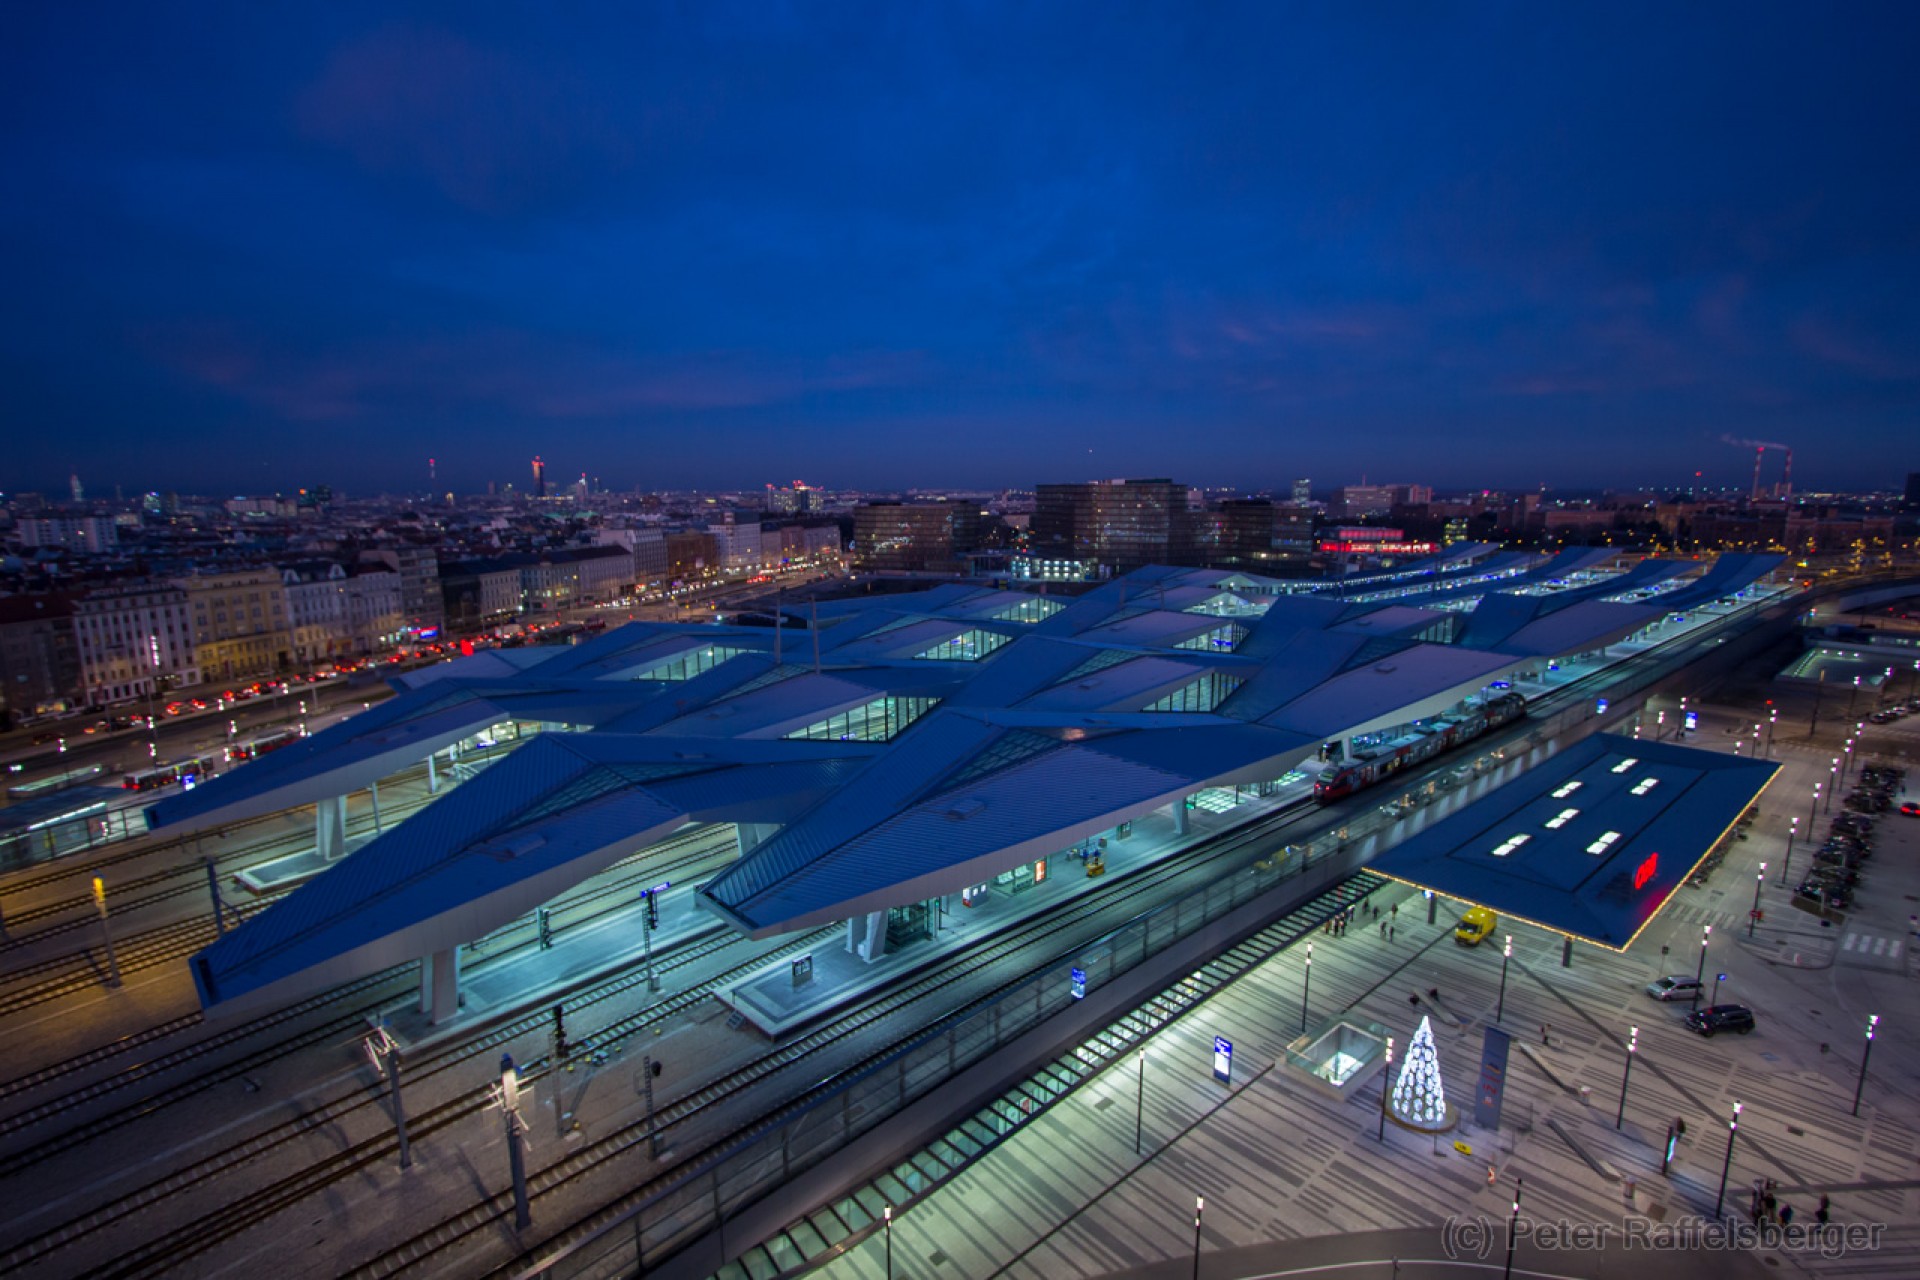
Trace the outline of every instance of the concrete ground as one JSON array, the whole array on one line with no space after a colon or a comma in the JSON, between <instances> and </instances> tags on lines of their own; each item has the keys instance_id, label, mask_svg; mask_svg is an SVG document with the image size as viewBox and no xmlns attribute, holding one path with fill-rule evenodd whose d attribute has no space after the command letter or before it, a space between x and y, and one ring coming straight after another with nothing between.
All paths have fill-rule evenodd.
<instances>
[{"instance_id":1,"label":"concrete ground","mask_svg":"<svg viewBox=\"0 0 1920 1280\"><path fill-rule=\"evenodd\" d=\"M1523 1183L1515 1275L1749 1276L1771 1269L1825 1276L1920 1276L1920 1072L1907 917L1920 905L1920 820L1885 816L1857 909L1836 926L1791 909L1777 877L1789 827L1834 753L1828 723L1810 740L1803 709L1794 734L1776 724L1773 755L1785 765L1751 833L1701 887L1685 887L1625 955L1581 947L1563 969L1558 938L1518 926L1501 1023L1517 1035L1502 1127L1433 1138L1378 1124L1379 1085L1343 1103L1299 1083L1273 1061L1299 1027L1301 960L1289 953L1261 967L1151 1043L1145 1096L1147 1155L1134 1156L1135 1074L1123 1069L1082 1089L896 1219L891 1236L894 1277L1188 1276L1194 1273L1194 1198L1203 1196L1199 1276L1483 1274L1502 1267L1515 1182ZM1411 893L1399 901L1395 942L1366 927L1330 943L1316 936L1312 991L1315 1018L1346 1008L1407 1038L1419 1021L1409 995L1442 992L1435 1026L1441 1069L1454 1097L1470 1102L1482 1034L1499 1001L1500 951L1452 943L1450 909L1431 927ZM1744 1222L1749 1185L1770 1177L1803 1226L1827 1193L1838 1231L1824 1238L1761 1242L1715 1239L1716 1206L1734 1102L1744 1104L1727 1178L1727 1222ZM1683 1026L1687 1005L1660 1005L1641 992L1653 976L1693 970L1708 923L1707 983L1725 972L1719 999L1755 1008L1757 1033L1704 1039ZM1694 745L1725 750L1765 703L1740 691L1740 706L1705 705ZM1920 756L1920 723L1868 726L1869 757ZM885 1275L885 1240L874 1237L824 1268L835 1278ZM1214 1034L1236 1041L1236 1083L1223 1088L1209 1071ZM1881 1014L1857 1118L1851 1112L1868 1014ZM1659 1168L1668 1125L1677 1116L1688 1123L1668 1177ZM1619 1127L1626 1039L1636 1025L1639 1043ZM1746 936L1756 875L1763 859L1762 922Z\"/></svg>"}]
</instances>

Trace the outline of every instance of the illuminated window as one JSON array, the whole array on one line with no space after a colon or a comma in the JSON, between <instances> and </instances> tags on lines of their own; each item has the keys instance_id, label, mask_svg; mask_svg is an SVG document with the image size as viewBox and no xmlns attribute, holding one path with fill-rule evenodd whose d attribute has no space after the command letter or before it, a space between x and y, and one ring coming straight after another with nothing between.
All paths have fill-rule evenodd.
<instances>
[{"instance_id":1,"label":"illuminated window","mask_svg":"<svg viewBox=\"0 0 1920 1280\"><path fill-rule=\"evenodd\" d=\"M1628 771L1639 763L1638 758L1626 758L1620 763L1612 768L1611 773L1620 774Z\"/></svg>"},{"instance_id":2,"label":"illuminated window","mask_svg":"<svg viewBox=\"0 0 1920 1280\"><path fill-rule=\"evenodd\" d=\"M1620 837L1620 833L1616 831L1607 831L1597 839L1587 846L1587 852L1596 855L1604 854Z\"/></svg>"},{"instance_id":3,"label":"illuminated window","mask_svg":"<svg viewBox=\"0 0 1920 1280\"><path fill-rule=\"evenodd\" d=\"M886 696L786 734L787 739L878 742L888 741L939 702L938 698Z\"/></svg>"},{"instance_id":4,"label":"illuminated window","mask_svg":"<svg viewBox=\"0 0 1920 1280\"><path fill-rule=\"evenodd\" d=\"M1008 642L1008 637L997 632L979 629L972 629L960 633L930 648L914 655L916 660L953 661L978 661Z\"/></svg>"},{"instance_id":5,"label":"illuminated window","mask_svg":"<svg viewBox=\"0 0 1920 1280\"><path fill-rule=\"evenodd\" d=\"M1214 671L1161 698L1143 709L1150 712L1210 712L1242 685L1243 679Z\"/></svg>"},{"instance_id":6,"label":"illuminated window","mask_svg":"<svg viewBox=\"0 0 1920 1280\"><path fill-rule=\"evenodd\" d=\"M1546 828L1556 830L1562 827L1580 812L1577 808L1567 808L1560 811L1556 816L1545 823Z\"/></svg>"},{"instance_id":7,"label":"illuminated window","mask_svg":"<svg viewBox=\"0 0 1920 1280\"><path fill-rule=\"evenodd\" d=\"M1573 780L1562 785L1551 793L1553 797L1563 799L1569 797L1583 786L1583 782L1579 780Z\"/></svg>"},{"instance_id":8,"label":"illuminated window","mask_svg":"<svg viewBox=\"0 0 1920 1280\"><path fill-rule=\"evenodd\" d=\"M679 682L691 679L732 657L750 651L723 645L706 645L679 655L633 675L631 679L666 682Z\"/></svg>"},{"instance_id":9,"label":"illuminated window","mask_svg":"<svg viewBox=\"0 0 1920 1280\"><path fill-rule=\"evenodd\" d=\"M1648 777L1636 784L1631 790L1631 794L1638 796L1645 795L1658 785L1658 779L1654 777Z\"/></svg>"},{"instance_id":10,"label":"illuminated window","mask_svg":"<svg viewBox=\"0 0 1920 1280\"><path fill-rule=\"evenodd\" d=\"M1510 837L1492 850L1492 857L1504 857L1509 855L1527 842L1532 838L1530 834L1522 833Z\"/></svg>"}]
</instances>

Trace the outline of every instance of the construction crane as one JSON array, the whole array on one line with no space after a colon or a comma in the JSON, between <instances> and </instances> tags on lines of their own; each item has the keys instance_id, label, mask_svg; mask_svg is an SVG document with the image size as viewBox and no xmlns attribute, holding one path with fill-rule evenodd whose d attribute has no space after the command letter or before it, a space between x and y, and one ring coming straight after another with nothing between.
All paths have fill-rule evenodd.
<instances>
[{"instance_id":1,"label":"construction crane","mask_svg":"<svg viewBox=\"0 0 1920 1280\"><path fill-rule=\"evenodd\" d=\"M1785 455L1780 481L1774 486L1774 496L1783 501L1791 498L1792 449L1788 446L1780 443L1749 440L1723 436L1723 442L1740 447L1753 448L1755 453L1750 501L1757 502L1762 498L1761 477L1765 453L1769 450L1777 450Z\"/></svg>"}]
</instances>

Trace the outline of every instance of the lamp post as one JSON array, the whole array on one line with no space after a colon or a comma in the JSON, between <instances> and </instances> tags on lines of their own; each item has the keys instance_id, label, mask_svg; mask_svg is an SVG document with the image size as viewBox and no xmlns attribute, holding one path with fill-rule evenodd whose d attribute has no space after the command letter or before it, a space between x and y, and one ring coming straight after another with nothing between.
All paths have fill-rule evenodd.
<instances>
[{"instance_id":1,"label":"lamp post","mask_svg":"<svg viewBox=\"0 0 1920 1280\"><path fill-rule=\"evenodd\" d=\"M1809 829L1810 839L1816 823L1819 804L1821 799L1822 783L1816 782L1814 786L1813 795L1809 813Z\"/></svg>"},{"instance_id":2,"label":"lamp post","mask_svg":"<svg viewBox=\"0 0 1920 1280\"><path fill-rule=\"evenodd\" d=\"M102 928L102 934L109 965L108 985L118 989L122 984L111 933L104 881L97 876L92 879L93 898Z\"/></svg>"},{"instance_id":3,"label":"lamp post","mask_svg":"<svg viewBox=\"0 0 1920 1280\"><path fill-rule=\"evenodd\" d=\"M1507 973L1512 951L1512 940L1511 935L1507 935L1505 939L1498 999L1496 1013L1496 1023L1503 1021L1504 1001L1504 994L1507 981Z\"/></svg>"},{"instance_id":4,"label":"lamp post","mask_svg":"<svg viewBox=\"0 0 1920 1280\"><path fill-rule=\"evenodd\" d=\"M893 1273L892 1264L891 1235L891 1224L893 1216L893 1207L889 1204L883 1207L883 1222L885 1254L885 1274L888 1280L892 1280Z\"/></svg>"},{"instance_id":5,"label":"lamp post","mask_svg":"<svg viewBox=\"0 0 1920 1280\"><path fill-rule=\"evenodd\" d=\"M1138 1060L1138 1079L1136 1113L1136 1156L1142 1154L1143 1146L1144 1084L1146 1060L1145 1050L1143 1046L1139 1051Z\"/></svg>"},{"instance_id":6,"label":"lamp post","mask_svg":"<svg viewBox=\"0 0 1920 1280\"><path fill-rule=\"evenodd\" d=\"M1637 1049L1638 1027L1631 1028L1630 1038L1627 1045L1620 1102L1616 1120L1616 1131L1623 1127L1625 1105L1627 1100L1631 1069Z\"/></svg>"},{"instance_id":7,"label":"lamp post","mask_svg":"<svg viewBox=\"0 0 1920 1280\"><path fill-rule=\"evenodd\" d=\"M1385 1070L1382 1076L1382 1092L1381 1096L1378 1140L1384 1143L1384 1127L1387 1114L1389 1090L1391 1083L1393 1056L1393 1038L1388 1036L1385 1049Z\"/></svg>"},{"instance_id":8,"label":"lamp post","mask_svg":"<svg viewBox=\"0 0 1920 1280\"><path fill-rule=\"evenodd\" d=\"M1793 848L1797 832L1798 818L1796 817L1790 820L1790 831L1785 858L1780 876L1780 884L1782 888L1786 886Z\"/></svg>"},{"instance_id":9,"label":"lamp post","mask_svg":"<svg viewBox=\"0 0 1920 1280\"><path fill-rule=\"evenodd\" d=\"M1834 794L1838 790L1839 782L1839 759L1835 757L1830 768L1830 776L1823 812L1830 812Z\"/></svg>"},{"instance_id":10,"label":"lamp post","mask_svg":"<svg viewBox=\"0 0 1920 1280\"><path fill-rule=\"evenodd\" d=\"M1199 1274L1201 1243L1201 1228L1204 1205L1204 1197L1196 1197L1196 1206L1194 1216L1194 1243L1192 1275L1194 1280L1198 1280Z\"/></svg>"},{"instance_id":11,"label":"lamp post","mask_svg":"<svg viewBox=\"0 0 1920 1280\"><path fill-rule=\"evenodd\" d=\"M1876 1026L1879 1019L1878 1015L1871 1015L1865 1031L1865 1042L1852 1110L1852 1115L1857 1116L1863 1090L1865 1078Z\"/></svg>"},{"instance_id":12,"label":"lamp post","mask_svg":"<svg viewBox=\"0 0 1920 1280\"><path fill-rule=\"evenodd\" d=\"M1696 987L1693 1000L1693 1005L1697 1010L1699 1003L1700 985L1704 978L1704 961L1711 933L1711 924L1703 926L1700 951L1696 975Z\"/></svg>"},{"instance_id":13,"label":"lamp post","mask_svg":"<svg viewBox=\"0 0 1920 1280\"><path fill-rule=\"evenodd\" d=\"M1523 1179L1517 1177L1507 1236L1507 1248L1503 1280L1511 1280L1512 1269L1517 1232L1517 1220L1520 1207Z\"/></svg>"},{"instance_id":14,"label":"lamp post","mask_svg":"<svg viewBox=\"0 0 1920 1280\"><path fill-rule=\"evenodd\" d=\"M1436 922L1437 898L1433 890L1428 889L1424 891L1427 904L1427 922L1430 926Z\"/></svg>"},{"instance_id":15,"label":"lamp post","mask_svg":"<svg viewBox=\"0 0 1920 1280\"><path fill-rule=\"evenodd\" d=\"M1760 913L1760 899L1766 865L1764 861L1759 864L1759 868L1757 873L1753 904L1750 914L1749 927L1749 936L1751 940L1755 935L1755 929Z\"/></svg>"},{"instance_id":16,"label":"lamp post","mask_svg":"<svg viewBox=\"0 0 1920 1280\"><path fill-rule=\"evenodd\" d=\"M1729 1123L1729 1136L1722 1178L1716 1198L1715 1218L1720 1217L1726 1188L1730 1172L1730 1165L1738 1130L1738 1120L1744 1105L1736 1101Z\"/></svg>"},{"instance_id":17,"label":"lamp post","mask_svg":"<svg viewBox=\"0 0 1920 1280\"><path fill-rule=\"evenodd\" d=\"M1773 744L1775 731L1777 724L1778 710L1770 710L1767 726L1767 739L1766 746L1767 756L1770 760Z\"/></svg>"},{"instance_id":18,"label":"lamp post","mask_svg":"<svg viewBox=\"0 0 1920 1280\"><path fill-rule=\"evenodd\" d=\"M1312 942L1307 942L1306 947L1306 953L1303 971L1303 980L1300 1030L1304 1033L1307 1028L1308 1014L1308 1001L1310 986L1312 951Z\"/></svg>"}]
</instances>

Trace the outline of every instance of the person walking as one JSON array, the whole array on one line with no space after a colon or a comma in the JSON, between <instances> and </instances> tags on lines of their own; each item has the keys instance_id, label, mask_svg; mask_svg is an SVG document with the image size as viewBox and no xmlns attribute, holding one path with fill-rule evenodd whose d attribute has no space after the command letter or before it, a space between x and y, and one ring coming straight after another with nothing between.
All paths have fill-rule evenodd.
<instances>
[{"instance_id":1,"label":"person walking","mask_svg":"<svg viewBox=\"0 0 1920 1280\"><path fill-rule=\"evenodd\" d=\"M1388 933L1388 923L1382 920L1379 924L1379 931L1381 939L1386 941Z\"/></svg>"},{"instance_id":2,"label":"person walking","mask_svg":"<svg viewBox=\"0 0 1920 1280\"><path fill-rule=\"evenodd\" d=\"M1550 1026L1547 1024L1542 1024L1541 1029L1540 1027L1543 1047L1551 1047L1550 1032Z\"/></svg>"},{"instance_id":3,"label":"person walking","mask_svg":"<svg viewBox=\"0 0 1920 1280\"><path fill-rule=\"evenodd\" d=\"M1388 928L1388 938L1390 942L1394 940L1397 929L1393 924L1389 923Z\"/></svg>"},{"instance_id":4,"label":"person walking","mask_svg":"<svg viewBox=\"0 0 1920 1280\"><path fill-rule=\"evenodd\" d=\"M1780 1204L1778 1212L1778 1223L1783 1228L1791 1225L1793 1213L1792 1206L1785 1204Z\"/></svg>"},{"instance_id":5,"label":"person walking","mask_svg":"<svg viewBox=\"0 0 1920 1280\"><path fill-rule=\"evenodd\" d=\"M1816 1222L1822 1225L1827 1224L1830 1220L1830 1195L1823 1193L1815 1213Z\"/></svg>"}]
</instances>

